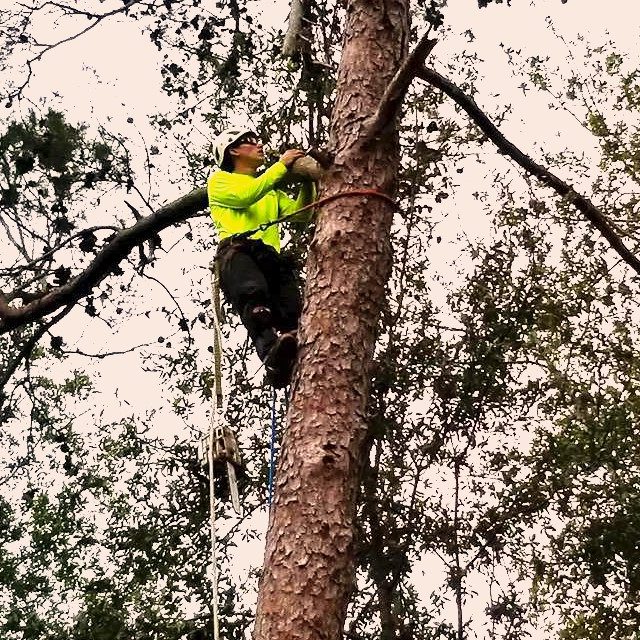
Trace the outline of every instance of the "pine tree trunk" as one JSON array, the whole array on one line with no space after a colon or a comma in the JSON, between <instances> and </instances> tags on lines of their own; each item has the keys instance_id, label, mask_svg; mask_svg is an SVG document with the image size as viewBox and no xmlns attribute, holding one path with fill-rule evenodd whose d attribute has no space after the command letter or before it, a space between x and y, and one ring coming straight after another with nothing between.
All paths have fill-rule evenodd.
<instances>
[{"instance_id":1,"label":"pine tree trunk","mask_svg":"<svg viewBox=\"0 0 640 640\"><path fill-rule=\"evenodd\" d=\"M266 554L257 610L255 640L337 640L341 637L354 578L354 528L355 506L366 431L366 407L376 328L391 267L390 230L393 206L380 198L359 196L336 200L322 209L307 266L307 285L301 331L301 350L278 471L274 507L267 537ZM394 122L375 141L362 141L365 120L372 116L388 84L407 52L408 0L352 0L348 2L344 49L340 66L331 137L335 159L323 182L323 196L368 187L390 194L394 193L400 153Z\"/></svg>"}]
</instances>

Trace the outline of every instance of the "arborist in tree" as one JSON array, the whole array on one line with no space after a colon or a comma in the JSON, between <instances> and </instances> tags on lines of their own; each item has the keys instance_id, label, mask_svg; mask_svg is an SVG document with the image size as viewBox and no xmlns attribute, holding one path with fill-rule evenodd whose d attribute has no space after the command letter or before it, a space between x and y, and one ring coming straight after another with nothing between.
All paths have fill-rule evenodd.
<instances>
[{"instance_id":1,"label":"arborist in tree","mask_svg":"<svg viewBox=\"0 0 640 640\"><path fill-rule=\"evenodd\" d=\"M218 230L220 241L216 257L219 267L221 288L227 300L239 315L266 369L267 381L276 388L287 386L290 380L297 352L296 333L302 306L297 274L293 260L280 252L280 224L267 225L292 214L314 200L314 186L312 182L303 183L297 199L293 200L276 187L287 177L294 162L306 154L298 149L289 149L282 154L281 158L258 176L257 171L264 163L265 157L262 143L253 131L238 129L229 129L222 132L214 141L214 156L220 170L215 171L208 180L208 197L212 218Z\"/></svg>"}]
</instances>

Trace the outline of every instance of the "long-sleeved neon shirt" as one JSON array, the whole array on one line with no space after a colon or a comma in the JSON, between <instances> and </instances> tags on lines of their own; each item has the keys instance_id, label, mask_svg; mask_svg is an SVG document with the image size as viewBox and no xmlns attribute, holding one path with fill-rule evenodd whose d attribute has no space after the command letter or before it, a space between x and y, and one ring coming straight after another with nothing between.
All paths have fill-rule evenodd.
<instances>
[{"instance_id":1,"label":"long-sleeved neon shirt","mask_svg":"<svg viewBox=\"0 0 640 640\"><path fill-rule=\"evenodd\" d=\"M278 161L257 177L238 173L232 173L220 170L213 173L208 180L207 187L211 216L217 228L221 240L235 234L251 230L264 223L271 222L296 211L312 201L315 192L312 185L303 185L297 199L293 200L274 186L288 174L286 166ZM250 238L259 239L280 251L280 234L278 225L272 225L265 230L256 232Z\"/></svg>"}]
</instances>

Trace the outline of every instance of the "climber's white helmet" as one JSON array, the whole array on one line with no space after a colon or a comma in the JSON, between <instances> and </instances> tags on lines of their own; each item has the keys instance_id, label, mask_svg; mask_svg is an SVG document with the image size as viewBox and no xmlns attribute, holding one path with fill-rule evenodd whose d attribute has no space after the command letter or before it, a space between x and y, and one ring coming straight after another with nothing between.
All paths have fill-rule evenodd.
<instances>
[{"instance_id":1,"label":"climber's white helmet","mask_svg":"<svg viewBox=\"0 0 640 640\"><path fill-rule=\"evenodd\" d=\"M221 167L224 159L225 151L232 145L245 135L251 135L255 136L255 133L249 129L230 128L222 131L215 139L213 143L214 158L217 165Z\"/></svg>"}]
</instances>

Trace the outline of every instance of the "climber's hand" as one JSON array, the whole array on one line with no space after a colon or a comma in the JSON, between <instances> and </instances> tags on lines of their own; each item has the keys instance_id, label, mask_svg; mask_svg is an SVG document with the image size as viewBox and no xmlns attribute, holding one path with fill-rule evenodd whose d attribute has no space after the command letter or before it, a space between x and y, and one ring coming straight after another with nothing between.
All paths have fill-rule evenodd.
<instances>
[{"instance_id":1,"label":"climber's hand","mask_svg":"<svg viewBox=\"0 0 640 640\"><path fill-rule=\"evenodd\" d=\"M281 156L279 160L289 169L295 162L297 160L305 155L305 151L298 149L287 149Z\"/></svg>"}]
</instances>

